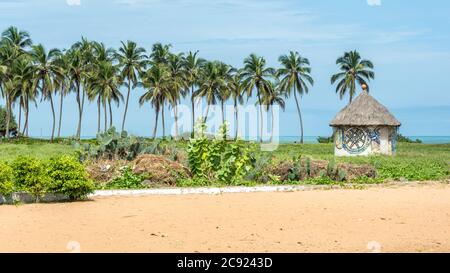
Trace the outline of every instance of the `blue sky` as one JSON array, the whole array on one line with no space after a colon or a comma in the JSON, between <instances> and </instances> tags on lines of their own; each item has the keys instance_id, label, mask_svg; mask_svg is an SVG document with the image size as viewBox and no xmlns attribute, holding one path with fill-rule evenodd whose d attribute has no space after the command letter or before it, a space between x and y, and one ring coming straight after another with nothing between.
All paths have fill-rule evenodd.
<instances>
[{"instance_id":1,"label":"blue sky","mask_svg":"<svg viewBox=\"0 0 450 273\"><path fill-rule=\"evenodd\" d=\"M242 60L251 53L264 56L270 66L278 67L277 57L292 50L298 51L311 62L315 84L308 95L303 97L302 102L306 135L327 135L331 133L328 123L339 109L345 106L348 98L341 101L330 84L330 76L337 71L335 60L345 51L357 49L363 57L372 60L375 65L376 79L371 82L371 94L390 109L403 124L401 132L407 135L450 135L450 93L448 85L450 70L450 2L442 0L428 1L392 0L284 0L217 0L0 0L0 30L13 25L30 32L34 43L42 43L47 47L66 48L83 36L100 41L112 47L118 47L121 40L133 40L148 50L154 42L172 43L174 52L182 51L199 50L201 57L221 60L237 67L242 66ZM137 98L144 90L135 90L131 99L130 110L127 127L133 134L150 135L154 114L149 107L138 108ZM32 109L31 115L30 134L38 136L47 135L51 127L49 106L44 102L39 104L39 111ZM280 125L281 135L298 135L298 128L290 124L297 124L294 100L289 100ZM63 135L74 135L77 115L74 97L69 96L66 101ZM88 106L83 135L94 135L96 130L96 109L94 104ZM123 108L115 110L115 123L119 124Z\"/></svg>"}]
</instances>

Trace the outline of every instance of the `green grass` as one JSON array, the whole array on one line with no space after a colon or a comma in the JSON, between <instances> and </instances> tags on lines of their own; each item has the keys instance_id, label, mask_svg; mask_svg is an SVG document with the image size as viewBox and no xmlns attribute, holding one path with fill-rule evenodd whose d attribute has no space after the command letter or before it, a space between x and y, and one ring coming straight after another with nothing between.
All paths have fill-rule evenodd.
<instances>
[{"instance_id":1,"label":"green grass","mask_svg":"<svg viewBox=\"0 0 450 273\"><path fill-rule=\"evenodd\" d=\"M12 161L17 157L21 155L27 155L36 157L40 159L45 159L57 156L66 154L70 154L74 152L74 150L71 145L61 144L40 143L26 144L20 144L0 143L0 160L5 161Z\"/></svg>"}]
</instances>

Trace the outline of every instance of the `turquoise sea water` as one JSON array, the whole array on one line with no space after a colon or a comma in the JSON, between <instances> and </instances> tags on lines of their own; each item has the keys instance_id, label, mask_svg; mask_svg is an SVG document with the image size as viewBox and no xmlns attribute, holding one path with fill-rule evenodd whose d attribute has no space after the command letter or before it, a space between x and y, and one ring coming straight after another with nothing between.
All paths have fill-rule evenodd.
<instances>
[{"instance_id":1,"label":"turquoise sea water","mask_svg":"<svg viewBox=\"0 0 450 273\"><path fill-rule=\"evenodd\" d=\"M420 140L425 144L445 144L450 143L450 136L406 136L409 138L413 140L419 139ZM280 143L292 143L299 142L300 138L297 136L281 136L280 139ZM305 136L304 138L304 142L307 143L317 143L317 136Z\"/></svg>"}]
</instances>

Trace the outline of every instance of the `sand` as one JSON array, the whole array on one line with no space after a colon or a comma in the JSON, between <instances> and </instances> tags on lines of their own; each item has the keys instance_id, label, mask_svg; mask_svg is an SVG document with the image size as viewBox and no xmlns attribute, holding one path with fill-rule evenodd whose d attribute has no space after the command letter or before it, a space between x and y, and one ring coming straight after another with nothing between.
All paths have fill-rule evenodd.
<instances>
[{"instance_id":1,"label":"sand","mask_svg":"<svg viewBox=\"0 0 450 273\"><path fill-rule=\"evenodd\" d=\"M118 197L100 197L86 202L19 205L0 205L0 252L450 252L450 186L443 184L421 185L383 188L303 191L299 192L247 193L212 195Z\"/></svg>"}]
</instances>

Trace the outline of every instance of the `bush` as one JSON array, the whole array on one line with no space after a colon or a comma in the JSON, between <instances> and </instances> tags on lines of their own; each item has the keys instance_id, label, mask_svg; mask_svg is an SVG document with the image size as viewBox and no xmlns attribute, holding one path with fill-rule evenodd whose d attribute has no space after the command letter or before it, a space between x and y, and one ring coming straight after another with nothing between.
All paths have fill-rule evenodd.
<instances>
[{"instance_id":1,"label":"bush","mask_svg":"<svg viewBox=\"0 0 450 273\"><path fill-rule=\"evenodd\" d=\"M125 166L121 171L121 175L115 178L110 182L106 184L105 188L108 189L133 189L144 188L143 184L142 186L143 177L142 175L138 175L134 174L129 166Z\"/></svg>"},{"instance_id":2,"label":"bush","mask_svg":"<svg viewBox=\"0 0 450 273\"><path fill-rule=\"evenodd\" d=\"M215 140L211 140L205 135L206 126L202 121L196 125L197 131L196 138L191 139L188 148L188 159L191 172L194 178L209 181L216 180L228 184L236 184L250 171L252 166L251 161L250 150L244 142L240 140L228 143L226 140L227 130L227 125L223 124L220 129L220 134Z\"/></svg>"},{"instance_id":3,"label":"bush","mask_svg":"<svg viewBox=\"0 0 450 273\"><path fill-rule=\"evenodd\" d=\"M47 164L47 172L51 182L49 184L49 191L67 195L71 200L80 199L85 197L94 190L94 185L92 181L88 179L88 174L83 165L76 159L70 156L62 156L60 157L50 159Z\"/></svg>"},{"instance_id":4,"label":"bush","mask_svg":"<svg viewBox=\"0 0 450 273\"><path fill-rule=\"evenodd\" d=\"M413 143L419 143L419 144L423 142L419 139L413 140L407 137L400 134L397 135L397 140L398 142Z\"/></svg>"},{"instance_id":5,"label":"bush","mask_svg":"<svg viewBox=\"0 0 450 273\"><path fill-rule=\"evenodd\" d=\"M45 170L45 166L43 162L34 157L26 156L19 156L12 162L11 167L13 168L14 176L14 181L16 185L19 190L23 190L32 194L38 197L45 193L50 183L50 179Z\"/></svg>"},{"instance_id":6,"label":"bush","mask_svg":"<svg viewBox=\"0 0 450 273\"><path fill-rule=\"evenodd\" d=\"M11 194L14 190L13 178L14 178L13 170L8 164L0 162L0 195L7 195Z\"/></svg>"}]
</instances>

